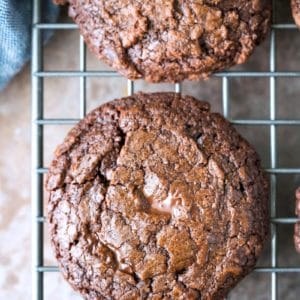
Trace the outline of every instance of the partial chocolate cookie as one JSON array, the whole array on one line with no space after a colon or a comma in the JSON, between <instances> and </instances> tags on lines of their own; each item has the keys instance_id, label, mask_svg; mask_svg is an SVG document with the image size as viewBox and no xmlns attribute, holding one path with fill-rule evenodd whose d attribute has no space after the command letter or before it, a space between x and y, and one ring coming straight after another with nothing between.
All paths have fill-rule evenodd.
<instances>
[{"instance_id":1,"label":"partial chocolate cookie","mask_svg":"<svg viewBox=\"0 0 300 300\"><path fill-rule=\"evenodd\" d=\"M187 96L183 97L174 93L157 93L153 94L139 94L105 104L96 109L70 131L62 145L58 147L47 178L47 189L50 193L48 208L48 215L55 254L62 272L71 285L89 299L220 299L253 268L260 253L268 231L267 201L268 197L268 184L257 154L253 149L220 114L210 112L209 104Z\"/></svg>"},{"instance_id":2,"label":"partial chocolate cookie","mask_svg":"<svg viewBox=\"0 0 300 300\"><path fill-rule=\"evenodd\" d=\"M298 253L299 252L300 254L300 222L298 222L295 224L294 239L295 247ZM295 193L296 199L295 209L295 213L300 219L300 188L298 188Z\"/></svg>"},{"instance_id":3,"label":"partial chocolate cookie","mask_svg":"<svg viewBox=\"0 0 300 300\"><path fill-rule=\"evenodd\" d=\"M291 2L292 14L296 24L300 29L300 0L291 0Z\"/></svg>"},{"instance_id":4,"label":"partial chocolate cookie","mask_svg":"<svg viewBox=\"0 0 300 300\"><path fill-rule=\"evenodd\" d=\"M53 0L58 4L69 3L69 14L79 26L81 33L90 49L98 58L102 59L125 76L133 80L143 78L150 82L176 82L186 79L196 80L206 78L213 73L245 62L255 48L265 37L270 25L271 9L271 0L205 0L201 1L187 0L144 1L122 0L93 0L89 1L69 0Z\"/></svg>"}]
</instances>

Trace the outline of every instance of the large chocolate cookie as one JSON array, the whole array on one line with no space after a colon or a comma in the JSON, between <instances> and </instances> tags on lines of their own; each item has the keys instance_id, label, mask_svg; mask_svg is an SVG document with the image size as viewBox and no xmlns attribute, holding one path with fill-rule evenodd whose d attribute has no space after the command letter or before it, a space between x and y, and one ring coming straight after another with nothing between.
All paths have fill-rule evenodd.
<instances>
[{"instance_id":1,"label":"large chocolate cookie","mask_svg":"<svg viewBox=\"0 0 300 300\"><path fill-rule=\"evenodd\" d=\"M154 94L139 94L105 104L96 109L70 131L62 145L58 147L47 178L47 188L50 193L48 212L52 241L60 267L66 279L88 299L221 299L242 278L252 269L266 239L268 224L267 211L268 185L257 154L251 147L221 115L210 112L208 104L187 96L183 97L174 93L158 93Z\"/></svg>"},{"instance_id":2,"label":"large chocolate cookie","mask_svg":"<svg viewBox=\"0 0 300 300\"><path fill-rule=\"evenodd\" d=\"M291 0L292 15L293 15L296 25L300 28L300 0Z\"/></svg>"},{"instance_id":3,"label":"large chocolate cookie","mask_svg":"<svg viewBox=\"0 0 300 300\"><path fill-rule=\"evenodd\" d=\"M195 79L206 78L212 73L245 62L254 49L264 38L269 27L271 11L270 0L176 0L143 1L123 0L92 0L88 1L70 0L54 0L57 4L69 3L69 14L79 26L81 32L91 51L125 76L131 79L143 78L151 82L176 82L186 79Z\"/></svg>"}]
</instances>

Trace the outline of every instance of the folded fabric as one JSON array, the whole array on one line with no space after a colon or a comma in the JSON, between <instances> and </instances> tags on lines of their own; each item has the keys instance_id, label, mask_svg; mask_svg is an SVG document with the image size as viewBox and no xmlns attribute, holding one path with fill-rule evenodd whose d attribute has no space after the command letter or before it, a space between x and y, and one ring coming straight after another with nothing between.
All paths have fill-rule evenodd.
<instances>
[{"instance_id":1,"label":"folded fabric","mask_svg":"<svg viewBox=\"0 0 300 300\"><path fill-rule=\"evenodd\" d=\"M20 71L23 66L30 57L31 53L31 28L32 22L33 0L0 0L0 91L4 88L14 75ZM58 18L59 9L57 6L53 5L51 0L41 0L43 7L43 22L53 22ZM45 41L50 37L50 32L45 31Z\"/></svg>"}]
</instances>

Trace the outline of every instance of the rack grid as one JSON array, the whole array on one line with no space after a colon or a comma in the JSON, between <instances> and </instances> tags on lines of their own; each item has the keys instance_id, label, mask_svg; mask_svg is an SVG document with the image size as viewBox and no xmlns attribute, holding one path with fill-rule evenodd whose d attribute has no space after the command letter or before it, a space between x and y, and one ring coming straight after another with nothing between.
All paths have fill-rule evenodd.
<instances>
[{"instance_id":1,"label":"rack grid","mask_svg":"<svg viewBox=\"0 0 300 300\"><path fill-rule=\"evenodd\" d=\"M87 91L86 78L91 77L121 77L121 75L113 71L88 71L86 67L86 46L81 36L79 40L79 71L43 71L43 53L42 30L76 30L78 25L66 23L42 23L42 0L33 0L32 51L31 75L32 81L32 240L33 244L32 253L32 300L44 300L44 272L58 272L58 268L54 266L44 266L44 255L43 234L44 224L46 219L43 214L43 177L47 170L43 165L43 126L75 124L86 115ZM277 260L277 225L282 224L295 224L299 219L292 217L276 217L276 197L277 175L284 174L300 174L300 168L279 168L277 162L278 158L276 132L279 125L300 126L300 114L298 119L277 119L276 86L277 78L300 78L300 71L276 71L276 30L296 30L296 25L285 23L276 23L274 16L270 35L269 70L263 72L231 71L218 73L213 75L222 81L222 100L223 114L233 125L247 125L251 126L264 125L269 127L270 137L269 145L270 151L270 168L265 170L270 176L270 215L271 239L270 266L255 268L254 272L262 272L270 274L270 290L269 299L278 300L278 289L277 274L282 273L300 273L300 267L278 267ZM269 78L269 119L231 119L229 111L230 105L229 79L240 77ZM55 119L44 118L44 80L48 77L78 77L80 84L80 94L79 99L80 117L76 119L66 118ZM133 95L135 86L133 81L127 80L127 95ZM178 83L174 85L174 91L180 93L182 89L182 83ZM275 0L273 0L273 12L275 9Z\"/></svg>"}]
</instances>

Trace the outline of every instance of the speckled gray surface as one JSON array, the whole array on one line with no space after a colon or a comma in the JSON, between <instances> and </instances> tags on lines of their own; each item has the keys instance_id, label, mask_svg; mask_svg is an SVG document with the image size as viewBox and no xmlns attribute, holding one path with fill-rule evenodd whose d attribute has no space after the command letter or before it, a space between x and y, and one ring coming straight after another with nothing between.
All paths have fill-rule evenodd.
<instances>
[{"instance_id":1,"label":"speckled gray surface","mask_svg":"<svg viewBox=\"0 0 300 300\"><path fill-rule=\"evenodd\" d=\"M0 242L0 299L31 299L30 261L31 257L30 160L30 86L29 67L27 66L0 95ZM238 78L229 80L230 94L229 118L240 119L244 118L269 119L269 78ZM45 117L59 118L64 117L79 117L79 78L50 78L45 80ZM46 48L44 53L46 70L75 70L79 68L78 59L79 36L77 31L58 31ZM278 78L277 83L277 116L281 119L300 118L300 78ZM282 30L277 32L277 69L281 71L300 71L300 32L296 30L288 31ZM278 160L278 167L300 167L300 132L297 126L283 126L277 128ZM126 79L115 79L87 78L88 111L104 102L126 94ZM252 273L238 285L230 295L231 300L270 299L270 274ZM185 82L183 88L184 94L189 94L210 102L214 111L222 111L222 79L213 78L205 82ZM293 216L294 204L293 191L300 182L300 175L279 175L278 179L277 196L277 215L281 217ZM278 229L278 266L300 266L300 256L293 250L292 225L280 225ZM265 167L270 167L269 130L268 126L239 126L238 130L253 144L261 156ZM71 289L58 273L47 273L45 277L45 299L81 299ZM282 274L278 275L279 299L296 300L300 293L300 274ZM46 126L45 131L44 163L46 167L51 159L55 146L61 142L69 126ZM248 63L237 68L238 70L267 71L269 67L269 39L257 49ZM286 22L291 20L288 1L277 1L277 22ZM148 85L137 81L136 90L148 91L173 89L173 85ZM46 233L45 238L45 264L51 265L55 263ZM106 67L88 54L88 70L98 70ZM270 248L267 246L259 266L270 266Z\"/></svg>"}]
</instances>

